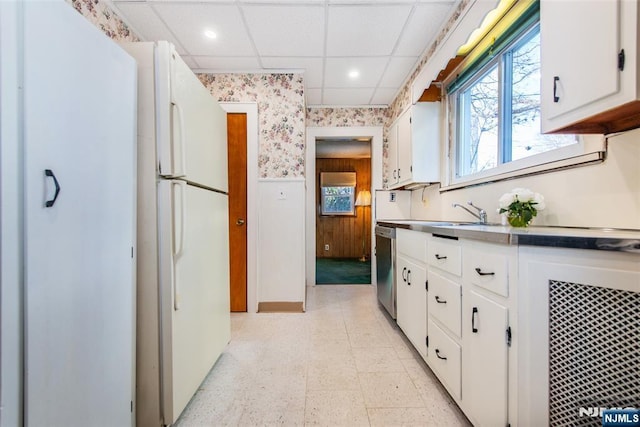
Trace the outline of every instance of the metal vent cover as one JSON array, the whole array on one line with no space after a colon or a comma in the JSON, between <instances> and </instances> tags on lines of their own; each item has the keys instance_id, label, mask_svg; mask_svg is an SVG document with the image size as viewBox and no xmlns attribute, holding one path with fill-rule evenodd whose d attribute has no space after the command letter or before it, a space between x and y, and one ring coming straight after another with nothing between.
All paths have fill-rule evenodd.
<instances>
[{"instance_id":1,"label":"metal vent cover","mask_svg":"<svg viewBox=\"0 0 640 427\"><path fill-rule=\"evenodd\" d=\"M549 280L549 426L601 426L600 416L588 416L579 409L599 408L640 407L640 293L561 281Z\"/></svg>"}]
</instances>

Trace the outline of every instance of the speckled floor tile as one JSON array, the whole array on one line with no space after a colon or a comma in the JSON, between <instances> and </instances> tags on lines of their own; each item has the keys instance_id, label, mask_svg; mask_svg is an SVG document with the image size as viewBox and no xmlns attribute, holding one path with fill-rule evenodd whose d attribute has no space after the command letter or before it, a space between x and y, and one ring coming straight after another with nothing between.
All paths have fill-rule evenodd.
<instances>
[{"instance_id":1,"label":"speckled floor tile","mask_svg":"<svg viewBox=\"0 0 640 427\"><path fill-rule=\"evenodd\" d=\"M305 416L305 425L340 426L369 426L369 420L362 396L359 391L308 391L307 394Z\"/></svg>"},{"instance_id":2,"label":"speckled floor tile","mask_svg":"<svg viewBox=\"0 0 640 427\"><path fill-rule=\"evenodd\" d=\"M373 373L359 373L359 379L367 408L392 408L425 407L425 404L413 382L407 373L403 372Z\"/></svg>"},{"instance_id":3,"label":"speckled floor tile","mask_svg":"<svg viewBox=\"0 0 640 427\"><path fill-rule=\"evenodd\" d=\"M307 289L307 312L300 314L266 313L232 313L232 334L231 341L177 422L177 427L238 426L292 426L315 425L338 426L470 426L467 420L394 322L377 303L375 289L370 286L331 285L311 287Z\"/></svg>"}]
</instances>

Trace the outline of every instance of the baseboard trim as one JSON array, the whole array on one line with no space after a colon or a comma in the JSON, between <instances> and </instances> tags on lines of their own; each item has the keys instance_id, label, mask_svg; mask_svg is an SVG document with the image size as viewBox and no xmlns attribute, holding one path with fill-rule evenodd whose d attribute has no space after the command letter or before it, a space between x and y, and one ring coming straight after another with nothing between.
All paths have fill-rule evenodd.
<instances>
[{"instance_id":1,"label":"baseboard trim","mask_svg":"<svg viewBox=\"0 0 640 427\"><path fill-rule=\"evenodd\" d=\"M284 312L299 313L304 312L303 307L303 302L258 302L258 312L264 312L262 313L273 312Z\"/></svg>"}]
</instances>

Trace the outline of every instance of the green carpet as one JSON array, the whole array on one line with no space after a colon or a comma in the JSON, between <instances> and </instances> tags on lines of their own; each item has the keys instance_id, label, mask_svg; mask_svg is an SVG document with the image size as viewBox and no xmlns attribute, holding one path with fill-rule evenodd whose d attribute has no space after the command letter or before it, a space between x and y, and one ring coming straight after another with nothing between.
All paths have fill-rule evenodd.
<instances>
[{"instance_id":1,"label":"green carpet","mask_svg":"<svg viewBox=\"0 0 640 427\"><path fill-rule=\"evenodd\" d=\"M370 260L362 262L355 258L316 258L316 284L371 284L371 267Z\"/></svg>"}]
</instances>

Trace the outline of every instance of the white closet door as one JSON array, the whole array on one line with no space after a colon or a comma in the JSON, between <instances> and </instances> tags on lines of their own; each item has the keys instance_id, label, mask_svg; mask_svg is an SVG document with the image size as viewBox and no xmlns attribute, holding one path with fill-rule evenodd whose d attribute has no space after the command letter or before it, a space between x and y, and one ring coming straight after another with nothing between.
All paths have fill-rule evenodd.
<instances>
[{"instance_id":1,"label":"white closet door","mask_svg":"<svg viewBox=\"0 0 640 427\"><path fill-rule=\"evenodd\" d=\"M135 231L135 104L136 82L135 62L117 46L64 1L25 1L24 6L24 103L26 268L25 273L25 360L25 421L28 426L124 426L133 424L134 359ZM51 207L45 207L45 201L54 199L54 178L44 174L48 168L60 184L60 193Z\"/></svg>"}]
</instances>

